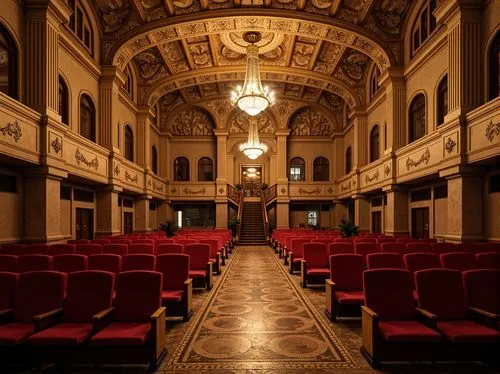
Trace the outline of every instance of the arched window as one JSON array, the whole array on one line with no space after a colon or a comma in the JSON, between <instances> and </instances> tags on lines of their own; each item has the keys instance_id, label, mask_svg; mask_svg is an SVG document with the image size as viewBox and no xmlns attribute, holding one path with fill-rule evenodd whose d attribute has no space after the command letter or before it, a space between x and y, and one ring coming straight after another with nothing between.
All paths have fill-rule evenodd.
<instances>
[{"instance_id":1,"label":"arched window","mask_svg":"<svg viewBox=\"0 0 500 374\"><path fill-rule=\"evenodd\" d=\"M329 160L324 157L318 157L314 160L313 167L313 181L329 181Z\"/></svg>"},{"instance_id":2,"label":"arched window","mask_svg":"<svg viewBox=\"0 0 500 374\"><path fill-rule=\"evenodd\" d=\"M346 149L345 160L345 164L346 174L348 174L351 172L352 168L352 154L351 147L349 147Z\"/></svg>"},{"instance_id":3,"label":"arched window","mask_svg":"<svg viewBox=\"0 0 500 374\"><path fill-rule=\"evenodd\" d=\"M303 159L299 157L295 157L291 159L290 164L290 168L289 179L292 181L304 181L305 179L305 163Z\"/></svg>"},{"instance_id":4,"label":"arched window","mask_svg":"<svg viewBox=\"0 0 500 374\"><path fill-rule=\"evenodd\" d=\"M207 157L202 157L198 162L198 181L213 181L213 163L211 159Z\"/></svg>"},{"instance_id":5,"label":"arched window","mask_svg":"<svg viewBox=\"0 0 500 374\"><path fill-rule=\"evenodd\" d=\"M0 91L16 100L18 98L17 85L18 71L17 62L18 58L17 49L14 39L7 29L0 22Z\"/></svg>"},{"instance_id":6,"label":"arched window","mask_svg":"<svg viewBox=\"0 0 500 374\"><path fill-rule=\"evenodd\" d=\"M379 157L380 144L379 143L379 126L375 125L372 129L370 133L370 162L372 162L378 159Z\"/></svg>"},{"instance_id":7,"label":"arched window","mask_svg":"<svg viewBox=\"0 0 500 374\"><path fill-rule=\"evenodd\" d=\"M133 132L130 126L126 124L124 132L124 157L128 160L133 162L134 160L134 137Z\"/></svg>"},{"instance_id":8,"label":"arched window","mask_svg":"<svg viewBox=\"0 0 500 374\"><path fill-rule=\"evenodd\" d=\"M425 98L423 94L418 94L412 101L410 105L409 112L409 141L410 143L419 139L425 135L426 127L425 102Z\"/></svg>"},{"instance_id":9,"label":"arched window","mask_svg":"<svg viewBox=\"0 0 500 374\"><path fill-rule=\"evenodd\" d=\"M88 95L82 94L80 100L80 135L81 135L90 140L96 142L96 115L94 103Z\"/></svg>"},{"instance_id":10,"label":"arched window","mask_svg":"<svg viewBox=\"0 0 500 374\"><path fill-rule=\"evenodd\" d=\"M500 32L497 33L490 47L488 59L489 59L489 89L488 100L492 100L500 96Z\"/></svg>"},{"instance_id":11,"label":"arched window","mask_svg":"<svg viewBox=\"0 0 500 374\"><path fill-rule=\"evenodd\" d=\"M189 166L189 162L187 158L183 157L177 157L174 162L174 166L175 180L178 181L189 181L190 179Z\"/></svg>"},{"instance_id":12,"label":"arched window","mask_svg":"<svg viewBox=\"0 0 500 374\"><path fill-rule=\"evenodd\" d=\"M374 97L377 93L379 89L378 80L378 79L380 75L380 71L378 67L379 66L375 66L372 72L372 74L370 80L370 99Z\"/></svg>"},{"instance_id":13,"label":"arched window","mask_svg":"<svg viewBox=\"0 0 500 374\"><path fill-rule=\"evenodd\" d=\"M68 5L72 11L70 18L69 27L72 32L75 36L88 51L93 56L93 49L94 39L93 30L88 16L80 0L68 0Z\"/></svg>"},{"instance_id":14,"label":"arched window","mask_svg":"<svg viewBox=\"0 0 500 374\"><path fill-rule=\"evenodd\" d=\"M436 0L427 0L420 11L413 26L412 31L412 41L411 45L412 57L419 48L429 37L436 28L436 19L433 13L436 7Z\"/></svg>"},{"instance_id":15,"label":"arched window","mask_svg":"<svg viewBox=\"0 0 500 374\"><path fill-rule=\"evenodd\" d=\"M59 96L58 111L61 118L62 123L66 124L67 126L69 123L69 97L68 88L64 80L60 75L59 77Z\"/></svg>"},{"instance_id":16,"label":"arched window","mask_svg":"<svg viewBox=\"0 0 500 374\"><path fill-rule=\"evenodd\" d=\"M158 161L157 150L155 146L153 144L152 148L151 157L151 165L152 171L154 174L158 174Z\"/></svg>"},{"instance_id":17,"label":"arched window","mask_svg":"<svg viewBox=\"0 0 500 374\"><path fill-rule=\"evenodd\" d=\"M438 86L437 95L437 126L444 124L444 118L448 111L448 80L446 74L441 81Z\"/></svg>"},{"instance_id":18,"label":"arched window","mask_svg":"<svg viewBox=\"0 0 500 374\"><path fill-rule=\"evenodd\" d=\"M131 70L129 66L127 66L126 73L126 78L125 85L124 87L129 96L133 99L133 79Z\"/></svg>"}]
</instances>

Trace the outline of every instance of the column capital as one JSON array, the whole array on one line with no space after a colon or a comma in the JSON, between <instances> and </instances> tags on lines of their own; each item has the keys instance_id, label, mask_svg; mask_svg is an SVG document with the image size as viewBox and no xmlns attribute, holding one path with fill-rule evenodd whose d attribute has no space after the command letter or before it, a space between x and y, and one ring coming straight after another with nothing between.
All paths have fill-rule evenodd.
<instances>
[{"instance_id":1,"label":"column capital","mask_svg":"<svg viewBox=\"0 0 500 374\"><path fill-rule=\"evenodd\" d=\"M224 129L214 129L214 133L217 137L217 139L222 138L228 139L227 138L229 134L228 130Z\"/></svg>"},{"instance_id":2,"label":"column capital","mask_svg":"<svg viewBox=\"0 0 500 374\"><path fill-rule=\"evenodd\" d=\"M290 132L290 129L277 129L275 132L276 137L285 137L289 136Z\"/></svg>"},{"instance_id":3,"label":"column capital","mask_svg":"<svg viewBox=\"0 0 500 374\"><path fill-rule=\"evenodd\" d=\"M407 190L407 188L406 187L402 185L392 184L393 185L389 185L382 187L382 191L387 193L396 192L406 192Z\"/></svg>"},{"instance_id":4,"label":"column capital","mask_svg":"<svg viewBox=\"0 0 500 374\"><path fill-rule=\"evenodd\" d=\"M379 78L379 85L382 86L386 86L390 84L394 85L398 85L399 84L404 85L405 82L404 71L403 67L391 67L384 71Z\"/></svg>"},{"instance_id":5,"label":"column capital","mask_svg":"<svg viewBox=\"0 0 500 374\"><path fill-rule=\"evenodd\" d=\"M69 7L64 0L27 0L25 5L28 11L34 12L40 14L44 14L50 16L54 19L60 24L68 23L71 15L72 11Z\"/></svg>"},{"instance_id":6,"label":"column capital","mask_svg":"<svg viewBox=\"0 0 500 374\"><path fill-rule=\"evenodd\" d=\"M103 65L105 66L101 66L101 75L100 79L101 83L115 83L115 82L120 86L124 85L126 80L126 78L122 71L116 66L112 65Z\"/></svg>"},{"instance_id":7,"label":"column capital","mask_svg":"<svg viewBox=\"0 0 500 374\"><path fill-rule=\"evenodd\" d=\"M480 21L481 17L482 8L484 1L480 0L448 0L444 1L439 1L437 7L434 12L436 18L436 22L445 24L451 21L455 16L460 15L461 18L469 20L475 20Z\"/></svg>"},{"instance_id":8,"label":"column capital","mask_svg":"<svg viewBox=\"0 0 500 374\"><path fill-rule=\"evenodd\" d=\"M484 170L479 167L463 165L458 165L439 171L439 178L444 178L448 180L457 178L468 177L478 177L484 175Z\"/></svg>"}]
</instances>

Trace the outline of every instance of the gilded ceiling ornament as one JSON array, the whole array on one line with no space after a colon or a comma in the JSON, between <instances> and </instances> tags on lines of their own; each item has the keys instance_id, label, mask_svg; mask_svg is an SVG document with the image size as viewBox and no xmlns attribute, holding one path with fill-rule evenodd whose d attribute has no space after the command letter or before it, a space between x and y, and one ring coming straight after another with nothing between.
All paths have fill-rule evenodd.
<instances>
[{"instance_id":1,"label":"gilded ceiling ornament","mask_svg":"<svg viewBox=\"0 0 500 374\"><path fill-rule=\"evenodd\" d=\"M361 81L363 77L364 70L368 62L369 57L362 53L355 50L350 49L348 53L343 57L339 65L343 72L351 79L357 82Z\"/></svg>"},{"instance_id":2,"label":"gilded ceiling ornament","mask_svg":"<svg viewBox=\"0 0 500 374\"><path fill-rule=\"evenodd\" d=\"M321 9L327 9L331 7L333 1L329 0L312 0L311 2L316 8Z\"/></svg>"},{"instance_id":3,"label":"gilded ceiling ornament","mask_svg":"<svg viewBox=\"0 0 500 374\"><path fill-rule=\"evenodd\" d=\"M177 0L173 1L174 6L180 8L184 9L188 8L193 5L193 0Z\"/></svg>"},{"instance_id":4,"label":"gilded ceiling ornament","mask_svg":"<svg viewBox=\"0 0 500 374\"><path fill-rule=\"evenodd\" d=\"M203 43L193 44L189 46L189 50L193 59L196 68L202 68L209 67L213 65L211 55L209 42Z\"/></svg>"},{"instance_id":5,"label":"gilded ceiling ornament","mask_svg":"<svg viewBox=\"0 0 500 374\"><path fill-rule=\"evenodd\" d=\"M302 109L297 113L293 117L290 124L291 134L297 136L329 136L331 133L332 127L328 118L320 111L311 107L307 107Z\"/></svg>"},{"instance_id":6,"label":"gilded ceiling ornament","mask_svg":"<svg viewBox=\"0 0 500 374\"><path fill-rule=\"evenodd\" d=\"M150 49L141 53L134 58L137 67L142 78L146 79L150 79L162 68L163 64L161 58L157 53L155 49Z\"/></svg>"},{"instance_id":7,"label":"gilded ceiling ornament","mask_svg":"<svg viewBox=\"0 0 500 374\"><path fill-rule=\"evenodd\" d=\"M104 32L113 32L117 30L124 24L128 21L132 13L132 9L129 1L123 0L96 0L96 5L99 12L102 18L104 25Z\"/></svg>"},{"instance_id":8,"label":"gilded ceiling ornament","mask_svg":"<svg viewBox=\"0 0 500 374\"><path fill-rule=\"evenodd\" d=\"M409 0L380 0L382 1L375 1L372 13L375 20L383 31L390 34L399 34L399 28L406 14L409 7Z\"/></svg>"},{"instance_id":9,"label":"gilded ceiling ornament","mask_svg":"<svg viewBox=\"0 0 500 374\"><path fill-rule=\"evenodd\" d=\"M196 108L190 108L192 109L184 110L177 114L172 123L172 133L176 136L208 136L213 134L214 123L208 114L203 110Z\"/></svg>"},{"instance_id":10,"label":"gilded ceiling ornament","mask_svg":"<svg viewBox=\"0 0 500 374\"><path fill-rule=\"evenodd\" d=\"M239 114L234 117L229 126L229 134L244 134L248 133L249 125L249 120L250 116L245 112L241 111ZM275 127L273 122L266 112L260 112L255 118L257 122L258 132L260 134L275 134Z\"/></svg>"}]
</instances>

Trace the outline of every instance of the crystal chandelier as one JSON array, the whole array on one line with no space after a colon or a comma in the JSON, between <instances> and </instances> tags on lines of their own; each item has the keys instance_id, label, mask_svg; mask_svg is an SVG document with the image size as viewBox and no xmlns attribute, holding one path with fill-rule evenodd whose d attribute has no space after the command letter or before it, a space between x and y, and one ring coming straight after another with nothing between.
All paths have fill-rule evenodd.
<instances>
[{"instance_id":1,"label":"crystal chandelier","mask_svg":"<svg viewBox=\"0 0 500 374\"><path fill-rule=\"evenodd\" d=\"M250 159L255 160L268 150L267 146L259 141L257 120L253 117L249 117L249 133L247 142L240 145L239 149Z\"/></svg>"},{"instance_id":2,"label":"crystal chandelier","mask_svg":"<svg viewBox=\"0 0 500 374\"><path fill-rule=\"evenodd\" d=\"M247 55L246 75L243 87L239 86L231 93L233 105L238 105L239 108L251 116L255 116L274 103L274 92L270 91L268 87L263 87L260 78L258 52L259 48L255 43L259 42L261 38L261 34L258 32L246 32L242 38L249 43L246 49Z\"/></svg>"}]
</instances>

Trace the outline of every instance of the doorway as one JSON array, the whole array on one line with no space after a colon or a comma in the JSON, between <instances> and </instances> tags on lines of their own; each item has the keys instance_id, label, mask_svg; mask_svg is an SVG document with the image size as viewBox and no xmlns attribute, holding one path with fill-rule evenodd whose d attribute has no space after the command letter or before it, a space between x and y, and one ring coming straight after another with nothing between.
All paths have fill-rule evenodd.
<instances>
[{"instance_id":1,"label":"doorway","mask_svg":"<svg viewBox=\"0 0 500 374\"><path fill-rule=\"evenodd\" d=\"M131 212L125 212L123 213L124 223L123 227L124 233L125 234L131 234L133 231L133 213Z\"/></svg>"},{"instance_id":2,"label":"doorway","mask_svg":"<svg viewBox=\"0 0 500 374\"><path fill-rule=\"evenodd\" d=\"M372 213L372 233L381 233L381 211L375 211L373 212Z\"/></svg>"},{"instance_id":3,"label":"doorway","mask_svg":"<svg viewBox=\"0 0 500 374\"><path fill-rule=\"evenodd\" d=\"M94 212L93 209L76 208L76 220L75 224L76 238L77 240L81 239L85 239L92 240L93 238L93 216Z\"/></svg>"},{"instance_id":4,"label":"doorway","mask_svg":"<svg viewBox=\"0 0 500 374\"><path fill-rule=\"evenodd\" d=\"M412 208L412 236L416 238L429 238L429 208Z\"/></svg>"},{"instance_id":5,"label":"doorway","mask_svg":"<svg viewBox=\"0 0 500 374\"><path fill-rule=\"evenodd\" d=\"M253 197L251 196L260 197L262 188L262 166L247 165L241 167L241 175L240 177L244 196Z\"/></svg>"}]
</instances>

